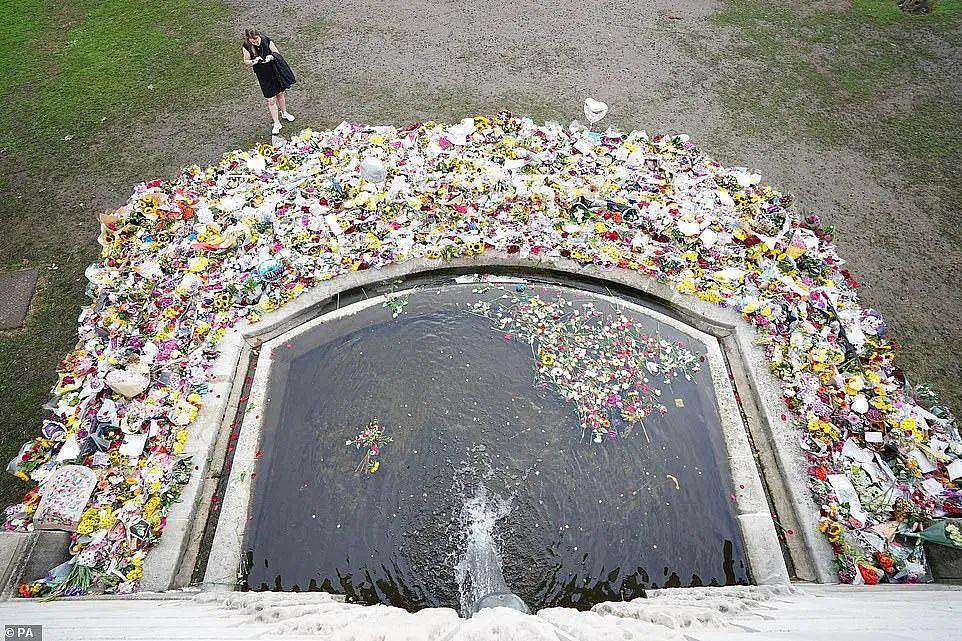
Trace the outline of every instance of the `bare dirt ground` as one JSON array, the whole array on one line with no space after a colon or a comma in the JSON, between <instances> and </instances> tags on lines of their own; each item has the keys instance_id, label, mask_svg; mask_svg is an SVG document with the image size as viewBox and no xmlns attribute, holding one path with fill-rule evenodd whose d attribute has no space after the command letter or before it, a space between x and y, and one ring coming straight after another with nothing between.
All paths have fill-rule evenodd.
<instances>
[{"instance_id":1,"label":"bare dirt ground","mask_svg":"<svg viewBox=\"0 0 962 641\"><path fill-rule=\"evenodd\" d=\"M502 110L565 122L580 116L582 100L589 95L610 104L609 125L652 132L685 132L722 163L754 167L776 188L795 194L800 207L837 226L836 240L861 288L864 303L880 309L903 348L899 361L913 380L929 382L956 411L962 411L962 330L962 234L959 230L960 111L962 106L962 54L959 19L946 18L937 26L921 21L891 26L847 17L832 28L822 26L860 3L785 4L785 13L758 14L725 2L649 0L531 3L502 0L382 0L261 2L231 0L232 17L224 29L238 34L237 59L222 64L239 66L241 29L254 24L274 39L299 76L288 101L300 127L328 128L343 120L401 124L426 119L456 121L465 116ZM213 161L226 151L269 138L269 121L253 76L240 73L238 81L210 104L173 107L108 124L103 135L86 149L84 170L17 176L0 228L0 252L35 264L60 263L45 278L60 284L56 301L38 297L46 327L19 338L28 390L0 389L0 417L4 457L12 455L22 438L36 433L43 388L52 382L57 357L73 341L70 332L82 301L82 268L96 256L95 212L121 205L136 182L155 177L173 177L182 165ZM52 343L57 349L32 351L37 341Z\"/></svg>"}]
</instances>

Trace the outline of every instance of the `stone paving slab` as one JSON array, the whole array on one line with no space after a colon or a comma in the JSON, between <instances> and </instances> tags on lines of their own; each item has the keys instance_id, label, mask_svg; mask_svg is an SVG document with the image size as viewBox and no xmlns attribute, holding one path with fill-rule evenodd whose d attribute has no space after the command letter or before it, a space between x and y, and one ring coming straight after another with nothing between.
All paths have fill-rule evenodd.
<instances>
[{"instance_id":1,"label":"stone paving slab","mask_svg":"<svg viewBox=\"0 0 962 641\"><path fill-rule=\"evenodd\" d=\"M161 640L166 641L236 641L240 639L396 641L702 641L960 641L959 622L962 611L962 590L936 585L837 586L809 585L764 587L682 588L651 591L649 598L601 605L588 612L551 607L531 616L503 608L484 610L470 619L460 619L452 608L428 608L413 614L397 608L342 603L327 593L190 592L182 591L107 598L66 598L47 603L18 599L0 602L0 622L43 626L44 638L59 641Z\"/></svg>"},{"instance_id":2,"label":"stone paving slab","mask_svg":"<svg viewBox=\"0 0 962 641\"><path fill-rule=\"evenodd\" d=\"M35 269L26 269L8 273L0 274L0 330L6 330L20 328L24 324L36 286L39 272Z\"/></svg>"}]
</instances>

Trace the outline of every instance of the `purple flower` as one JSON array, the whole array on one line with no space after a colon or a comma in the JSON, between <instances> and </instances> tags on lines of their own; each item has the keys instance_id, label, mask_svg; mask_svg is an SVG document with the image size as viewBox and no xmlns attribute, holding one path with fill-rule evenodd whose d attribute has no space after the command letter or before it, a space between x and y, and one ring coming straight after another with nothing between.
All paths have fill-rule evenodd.
<instances>
[{"instance_id":1,"label":"purple flower","mask_svg":"<svg viewBox=\"0 0 962 641\"><path fill-rule=\"evenodd\" d=\"M822 419L826 419L830 418L832 414L832 410L829 406L824 403L816 401L812 406L812 410L818 417Z\"/></svg>"}]
</instances>

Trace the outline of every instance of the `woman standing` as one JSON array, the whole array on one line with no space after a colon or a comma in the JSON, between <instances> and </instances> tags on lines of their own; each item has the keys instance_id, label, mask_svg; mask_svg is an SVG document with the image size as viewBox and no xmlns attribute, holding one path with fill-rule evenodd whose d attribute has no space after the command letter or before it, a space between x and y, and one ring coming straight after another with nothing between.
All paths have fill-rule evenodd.
<instances>
[{"instance_id":1,"label":"woman standing","mask_svg":"<svg viewBox=\"0 0 962 641\"><path fill-rule=\"evenodd\" d=\"M279 52L276 46L266 35L262 36L256 29L246 29L243 50L244 64L254 71L263 94L267 101L267 105L273 121L272 134L278 134L282 127L279 117L292 122L295 117L287 112L285 90L290 88L295 82L294 74Z\"/></svg>"}]
</instances>

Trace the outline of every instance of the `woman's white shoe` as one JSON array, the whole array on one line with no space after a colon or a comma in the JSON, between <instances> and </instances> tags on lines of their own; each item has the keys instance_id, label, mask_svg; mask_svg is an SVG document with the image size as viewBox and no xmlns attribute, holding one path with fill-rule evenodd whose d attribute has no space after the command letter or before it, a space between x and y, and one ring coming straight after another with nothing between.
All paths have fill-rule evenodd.
<instances>
[{"instance_id":1,"label":"woman's white shoe","mask_svg":"<svg viewBox=\"0 0 962 641\"><path fill-rule=\"evenodd\" d=\"M277 123L273 125L272 130L272 134L277 134L281 131L282 125L279 123Z\"/></svg>"},{"instance_id":2,"label":"woman's white shoe","mask_svg":"<svg viewBox=\"0 0 962 641\"><path fill-rule=\"evenodd\" d=\"M290 122L294 122L295 118L292 114L286 112L282 114L282 117L286 120Z\"/></svg>"}]
</instances>

